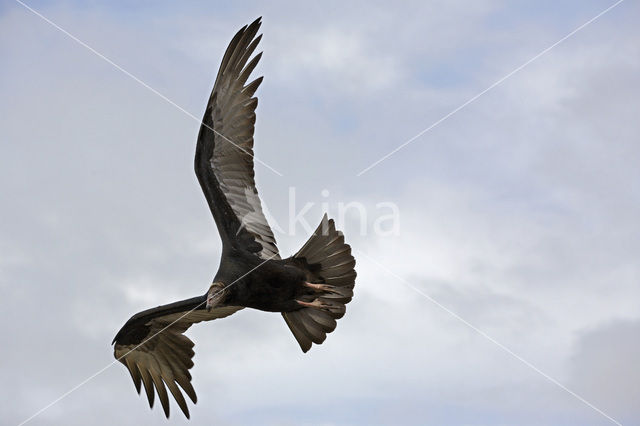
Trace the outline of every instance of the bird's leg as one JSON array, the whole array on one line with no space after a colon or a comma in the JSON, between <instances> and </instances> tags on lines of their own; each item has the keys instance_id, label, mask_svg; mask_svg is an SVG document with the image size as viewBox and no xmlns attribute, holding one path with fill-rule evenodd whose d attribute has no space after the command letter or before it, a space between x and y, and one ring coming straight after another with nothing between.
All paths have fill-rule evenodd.
<instances>
[{"instance_id":1,"label":"bird's leg","mask_svg":"<svg viewBox=\"0 0 640 426\"><path fill-rule=\"evenodd\" d=\"M304 285L314 290L315 292L322 293L326 292L329 293L339 294L335 289L335 287L330 285L324 284L317 284L306 282L305 281Z\"/></svg>"},{"instance_id":2,"label":"bird's leg","mask_svg":"<svg viewBox=\"0 0 640 426\"><path fill-rule=\"evenodd\" d=\"M333 306L325 303L319 299L316 299L312 302L306 302L298 300L295 301L300 305L304 307L323 309L329 309Z\"/></svg>"},{"instance_id":3,"label":"bird's leg","mask_svg":"<svg viewBox=\"0 0 640 426\"><path fill-rule=\"evenodd\" d=\"M327 299L322 299L322 296L327 296L330 294L342 295L335 286L324 284L305 282L304 286L313 290L316 294L315 296L307 295L307 297L316 297L313 301L309 302L296 299L295 302L303 307L320 309L331 312L336 312L340 311L340 306Z\"/></svg>"}]
</instances>

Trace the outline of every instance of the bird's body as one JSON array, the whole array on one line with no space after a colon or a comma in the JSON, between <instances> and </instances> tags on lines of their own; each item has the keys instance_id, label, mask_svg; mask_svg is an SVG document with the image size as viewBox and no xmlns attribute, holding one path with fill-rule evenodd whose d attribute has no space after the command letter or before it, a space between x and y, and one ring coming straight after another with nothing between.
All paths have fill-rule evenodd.
<instances>
[{"instance_id":1,"label":"bird's body","mask_svg":"<svg viewBox=\"0 0 640 426\"><path fill-rule=\"evenodd\" d=\"M183 334L193 323L226 317L244 308L280 313L304 352L308 351L313 343L320 344L336 326L336 320L344 316L346 304L352 299L356 274L354 260L341 232L336 230L334 222L325 215L320 224L304 246L293 256L281 260L273 234L263 213L254 180L253 159L253 138L257 100L253 95L262 81L261 77L247 84L247 80L260 58L261 53L251 57L262 36L256 36L261 23L258 19L235 35L225 53L202 122L196 146L195 172L221 236L223 247L219 268L205 294L143 311L130 318L114 338L114 356L127 367L139 393L143 384L152 407L156 391L168 418L169 414L168 388L185 415L189 417L188 408L180 388L195 402L197 398L191 383L190 369L193 365L193 342Z\"/></svg>"},{"instance_id":2,"label":"bird's body","mask_svg":"<svg viewBox=\"0 0 640 426\"><path fill-rule=\"evenodd\" d=\"M300 309L300 305L295 301L305 293L305 283L307 279L307 274L293 258L283 260L269 260L259 267L259 273L252 273L243 278L238 279L237 284L229 288L229 295L225 303L233 305L248 307L271 312L288 312ZM229 269L235 269L231 274L236 274L240 271L233 266ZM256 264L247 259L247 263L251 262L257 270L260 263Z\"/></svg>"}]
</instances>

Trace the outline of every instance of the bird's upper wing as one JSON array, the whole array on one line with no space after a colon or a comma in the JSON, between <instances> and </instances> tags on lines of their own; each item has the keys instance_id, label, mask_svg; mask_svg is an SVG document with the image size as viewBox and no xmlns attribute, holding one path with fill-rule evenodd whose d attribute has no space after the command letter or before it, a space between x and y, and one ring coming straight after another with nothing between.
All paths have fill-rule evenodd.
<instances>
[{"instance_id":1,"label":"bird's upper wing","mask_svg":"<svg viewBox=\"0 0 640 426\"><path fill-rule=\"evenodd\" d=\"M205 113L198 137L195 159L195 171L217 225L223 244L223 248L236 245L253 252L264 259L279 258L274 235L264 215L254 180L253 141L254 127L256 118L255 111L258 101L253 95L262 81L262 77L245 84L260 58L261 53L250 59L262 36L255 37L260 25L260 18L241 29L233 38L224 55Z\"/></svg>"},{"instance_id":2,"label":"bird's upper wing","mask_svg":"<svg viewBox=\"0 0 640 426\"><path fill-rule=\"evenodd\" d=\"M178 384L195 404L197 399L196 394L191 384L191 376L188 370L193 366L194 343L183 334L193 323L227 317L243 307L231 306L215 308L209 311L205 310L206 296L202 296L177 302L140 312L127 321L114 339L114 356L127 367L139 394L144 384L150 406L153 407L155 390L158 394L166 416L169 417L169 400L166 388L167 386L185 415L189 419L189 410Z\"/></svg>"}]
</instances>

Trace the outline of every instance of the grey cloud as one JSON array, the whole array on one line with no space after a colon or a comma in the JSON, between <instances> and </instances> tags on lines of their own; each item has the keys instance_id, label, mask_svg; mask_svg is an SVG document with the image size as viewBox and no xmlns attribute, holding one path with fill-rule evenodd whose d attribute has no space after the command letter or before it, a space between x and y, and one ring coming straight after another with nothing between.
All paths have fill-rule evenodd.
<instances>
[{"instance_id":1,"label":"grey cloud","mask_svg":"<svg viewBox=\"0 0 640 426\"><path fill-rule=\"evenodd\" d=\"M286 223L288 186L296 186L300 203L315 201L308 221L320 220L321 189L331 190L329 201L396 202L401 208L401 235L393 237L360 236L354 219L340 224L351 243L433 297L617 418L635 422L632 361L638 311L637 138L637 52L638 30L628 19L636 5L606 17L359 179L353 174L424 128L596 12L582 5L560 22L544 18L556 9L529 14L495 2L473 3L414 3L401 10L377 4L365 18L358 7L308 8L284 3L219 9L187 6L183 9L131 10L128 16L120 9L43 6L41 11L199 116L225 45L238 26L261 14L265 15L263 72L267 78L259 93L256 152L261 159L284 173L283 179L258 166L259 191L273 216ZM7 60L0 71L1 100L0 191L3 195L0 229L0 285L3 291L0 330L9 347L0 354L5 385L0 390L0 408L7 422L17 424L113 360L109 343L122 322L139 309L204 292L219 259L219 239L191 169L198 124L17 6L5 7L0 18L0 51ZM200 399L190 424L372 424L608 424L605 419L365 259L359 257L357 294L344 319L325 344L303 357L279 316L249 311L189 330L196 344L194 380ZM160 421L163 414L136 395L126 371L116 364L33 420L32 424L136 424ZM277 235L282 253L292 253L308 236ZM434 84L433 78L458 70L454 78ZM332 52L346 39L350 55ZM170 422L187 423L175 414Z\"/></svg>"},{"instance_id":2,"label":"grey cloud","mask_svg":"<svg viewBox=\"0 0 640 426\"><path fill-rule=\"evenodd\" d=\"M587 397L601 402L602 408L620 414L619 420L624 424L636 424L640 419L640 414L637 408L637 402L640 398L640 372L637 367L637 361L640 357L640 341L637 337L640 333L640 322L636 320L615 320L581 332L571 359L570 385Z\"/></svg>"}]
</instances>

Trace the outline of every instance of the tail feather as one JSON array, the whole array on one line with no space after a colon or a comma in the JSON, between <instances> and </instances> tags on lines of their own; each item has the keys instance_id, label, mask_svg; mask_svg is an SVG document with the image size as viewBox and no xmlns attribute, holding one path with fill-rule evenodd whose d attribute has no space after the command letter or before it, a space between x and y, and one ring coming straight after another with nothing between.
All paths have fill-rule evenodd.
<instances>
[{"instance_id":1,"label":"tail feather","mask_svg":"<svg viewBox=\"0 0 640 426\"><path fill-rule=\"evenodd\" d=\"M322 269L326 274L327 272L333 274L346 274L352 271L355 265L355 260L351 260L340 264L329 266Z\"/></svg>"},{"instance_id":2,"label":"tail feather","mask_svg":"<svg viewBox=\"0 0 640 426\"><path fill-rule=\"evenodd\" d=\"M325 214L320 224L312 236L293 257L303 259L309 267L309 272L313 283L321 283L333 286L331 290L321 294L315 299L322 305L318 307L307 307L296 311L283 313L283 317L303 351L307 352L311 347L312 343L321 344L326 338L326 334L331 333L336 327L336 320L342 317L346 310L346 304L352 300L356 276L355 267L355 260L351 254L351 247L345 243L343 234L335 229L335 223Z\"/></svg>"}]
</instances>

